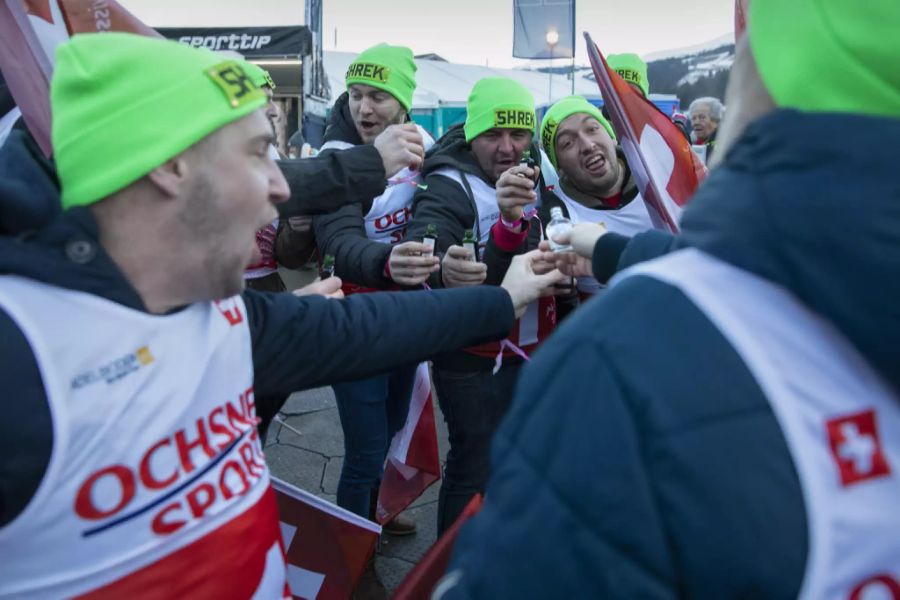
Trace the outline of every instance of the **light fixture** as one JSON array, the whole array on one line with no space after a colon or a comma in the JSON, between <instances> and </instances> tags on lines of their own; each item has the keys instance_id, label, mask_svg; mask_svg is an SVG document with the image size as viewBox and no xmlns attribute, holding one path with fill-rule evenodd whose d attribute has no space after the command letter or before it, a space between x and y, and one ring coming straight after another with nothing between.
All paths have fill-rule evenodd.
<instances>
[{"instance_id":1,"label":"light fixture","mask_svg":"<svg viewBox=\"0 0 900 600\"><path fill-rule=\"evenodd\" d=\"M559 39L559 35L557 29L549 29L546 34L545 39L548 45L552 47L558 43Z\"/></svg>"}]
</instances>

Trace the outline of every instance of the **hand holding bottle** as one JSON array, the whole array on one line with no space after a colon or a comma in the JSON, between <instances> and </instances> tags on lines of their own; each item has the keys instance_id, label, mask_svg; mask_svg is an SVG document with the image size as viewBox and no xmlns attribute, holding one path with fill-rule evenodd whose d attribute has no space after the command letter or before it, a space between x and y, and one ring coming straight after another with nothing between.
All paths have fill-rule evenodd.
<instances>
[{"instance_id":1,"label":"hand holding bottle","mask_svg":"<svg viewBox=\"0 0 900 600\"><path fill-rule=\"evenodd\" d=\"M458 245L451 245L442 259L441 267L444 286L448 288L478 285L485 281L487 274L487 264L469 261L469 251Z\"/></svg>"},{"instance_id":2,"label":"hand holding bottle","mask_svg":"<svg viewBox=\"0 0 900 600\"><path fill-rule=\"evenodd\" d=\"M439 259L433 255L431 246L420 242L411 241L398 244L392 248L388 262L391 279L398 284L408 286L415 286L420 285L426 281L431 273L439 269L440 265Z\"/></svg>"},{"instance_id":3,"label":"hand holding bottle","mask_svg":"<svg viewBox=\"0 0 900 600\"><path fill-rule=\"evenodd\" d=\"M555 294L554 285L565 281L568 277L556 269L540 275L535 272L535 263L541 259L541 253L537 249L524 254L515 256L511 262L501 285L510 295L518 319L524 313L528 304L541 297Z\"/></svg>"},{"instance_id":4,"label":"hand holding bottle","mask_svg":"<svg viewBox=\"0 0 900 600\"><path fill-rule=\"evenodd\" d=\"M593 249L600 237L606 233L606 229L602 224L586 223L579 223L567 231L554 234L555 241L571 247L570 251L553 251L551 242L547 240L541 242L539 248L542 252L542 259L554 263L558 269L567 275L577 277L593 277L592 264Z\"/></svg>"},{"instance_id":5,"label":"hand holding bottle","mask_svg":"<svg viewBox=\"0 0 900 600\"><path fill-rule=\"evenodd\" d=\"M516 165L503 173L495 184L497 202L501 212L502 219L507 222L514 222L522 218L526 206L537 202L537 194L534 188L534 182L539 173L539 168L525 165Z\"/></svg>"}]
</instances>

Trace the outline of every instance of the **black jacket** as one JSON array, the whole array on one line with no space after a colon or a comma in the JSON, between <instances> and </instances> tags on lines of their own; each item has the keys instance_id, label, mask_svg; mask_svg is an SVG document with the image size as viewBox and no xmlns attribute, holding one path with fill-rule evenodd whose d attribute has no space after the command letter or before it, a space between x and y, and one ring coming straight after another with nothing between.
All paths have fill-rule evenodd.
<instances>
[{"instance_id":1,"label":"black jacket","mask_svg":"<svg viewBox=\"0 0 900 600\"><path fill-rule=\"evenodd\" d=\"M345 204L354 202L360 195L374 197L382 192L386 183L383 163L380 155L373 146L362 146L340 153L330 153L306 159L276 160L290 187L290 199L276 207L282 217L322 213L334 210ZM49 223L60 212L59 197L59 185L52 159L45 158L24 125L24 121L20 120L0 150L0 234L7 235L37 230Z\"/></svg>"},{"instance_id":2,"label":"black jacket","mask_svg":"<svg viewBox=\"0 0 900 600\"><path fill-rule=\"evenodd\" d=\"M288 201L278 205L279 214L284 217L325 213L334 210L342 205L355 202L360 196L374 197L382 193L386 182L383 160L377 150L372 145L364 145L342 152L326 153L306 159L287 159L277 161L290 187L291 195Z\"/></svg>"},{"instance_id":3,"label":"black jacket","mask_svg":"<svg viewBox=\"0 0 900 600\"><path fill-rule=\"evenodd\" d=\"M320 257L329 254L335 257L335 273L345 281L369 287L380 288L388 287L392 282L384 274L384 268L391 251L392 246L367 239L364 218L371 208L373 200L384 192L385 186L381 185L380 189L361 187L357 190L347 189L347 193L354 201L331 212L314 217L313 222ZM345 150L324 150L321 155L342 154L364 146L350 115L348 97L346 92L335 101L325 133L325 142L340 141L355 146Z\"/></svg>"},{"instance_id":4,"label":"black jacket","mask_svg":"<svg viewBox=\"0 0 900 600\"><path fill-rule=\"evenodd\" d=\"M505 337L514 324L514 312L506 291L483 286L461 290L358 295L342 301L249 291L243 292L251 334L256 400L342 381L363 378L403 365L422 361L437 353ZM5 417L0 420L0 452L10 460L0 461L0 525L7 523L24 509L41 481L53 443L53 431L42 379L29 343L18 326L0 306L0 377L5 391L0 402ZM79 207L67 211L33 236L0 237L0 275L13 274L63 288L85 292L136 310L146 310L141 298L98 242L97 225L89 208ZM0 206L26 205L30 194L55 187L50 181L30 180L4 186L5 193L18 195L0 196ZM67 250L77 240L93 249L93 257L85 263L72 261ZM31 177L36 169L22 169L19 174ZM272 414L266 407L259 407L260 414Z\"/></svg>"},{"instance_id":5,"label":"black jacket","mask_svg":"<svg viewBox=\"0 0 900 600\"><path fill-rule=\"evenodd\" d=\"M413 203L413 217L406 233L406 240L421 241L429 224L435 224L437 231L436 254L443 255L451 245L461 245L466 229L474 229L475 237L479 237L477 208L473 198L457 182L435 172L445 167L456 169L470 177L480 179L493 185L478 163L465 139L463 124L451 128L435 144L427 154L422 170L424 187L416 192ZM500 285L513 257L536 248L540 240L541 226L538 218L532 218L528 225L528 234L522 244L511 252L497 247L492 235L488 240L482 260L487 266L486 285ZM438 358L434 364L448 369L467 371L493 368L493 360L458 351ZM428 280L432 287L443 287L440 270ZM536 146L531 145L531 156L541 156ZM522 361L517 356L503 360L513 363Z\"/></svg>"},{"instance_id":6,"label":"black jacket","mask_svg":"<svg viewBox=\"0 0 900 600\"><path fill-rule=\"evenodd\" d=\"M20 119L14 127L0 150L0 198L5 199L0 204L0 235L16 235L40 229L55 218L61 211L58 192L59 186L54 165L51 159L46 158L24 124L24 120Z\"/></svg>"},{"instance_id":7,"label":"black jacket","mask_svg":"<svg viewBox=\"0 0 900 600\"><path fill-rule=\"evenodd\" d=\"M523 373L513 407L494 440L491 479L482 511L461 531L449 569L460 571L456 587L442 598L797 598L810 548L804 493L782 430L758 382L732 344L680 289L658 280L635 275L583 307L556 332ZM677 243L656 248L692 247L777 285L836 328L900 397L900 186L891 149L900 145L900 120L832 114L804 114L782 109L753 123L703 184L685 211ZM877 140L882 152L862 152Z\"/></svg>"},{"instance_id":8,"label":"black jacket","mask_svg":"<svg viewBox=\"0 0 900 600\"><path fill-rule=\"evenodd\" d=\"M453 168L471 177L479 178L493 186L473 155L470 146L465 140L463 124L450 128L444 136L438 140L426 156L422 171L426 188L417 191L413 205L413 218L407 230L406 239L418 241L422 239L429 224L433 224L437 227L438 237L435 249L437 254L443 254L452 245L460 245L467 229L473 229L477 238L479 234L477 209L473 198L456 182L435 172L445 167ZM537 247L540 240L540 225L537 219L532 219L529 225L529 231L524 243L512 252L501 250L494 242L493 237L489 238L482 261L488 266L486 284L499 285L513 257ZM438 272L430 282L435 287L442 287L443 283ZM536 146L531 145L531 156L541 156Z\"/></svg>"}]
</instances>

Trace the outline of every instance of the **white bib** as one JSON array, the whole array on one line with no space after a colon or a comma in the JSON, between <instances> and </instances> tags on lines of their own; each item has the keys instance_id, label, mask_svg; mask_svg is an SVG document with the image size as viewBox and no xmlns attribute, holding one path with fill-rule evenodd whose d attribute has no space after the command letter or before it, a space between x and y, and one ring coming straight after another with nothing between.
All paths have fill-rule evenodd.
<instances>
[{"instance_id":1,"label":"white bib","mask_svg":"<svg viewBox=\"0 0 900 600\"><path fill-rule=\"evenodd\" d=\"M285 568L275 503L256 430L250 333L244 303L239 296L215 303L197 303L171 315L150 315L89 294L67 290L15 276L0 276L0 305L23 332L35 356L49 404L53 427L52 454L40 487L25 510L0 532L0 597L67 597L98 592L114 597L214 597L226 594L280 598L284 592Z\"/></svg>"},{"instance_id":2,"label":"white bib","mask_svg":"<svg viewBox=\"0 0 900 600\"><path fill-rule=\"evenodd\" d=\"M364 218L367 236L370 240L393 245L402 241L412 214L411 207L417 184L421 182L421 177L407 168L405 168L389 179L385 192L373 200L371 208ZM329 149L343 150L354 146L346 142L334 140L326 143L321 147L320 152ZM434 142L430 135L421 127L417 126L423 138L426 151L432 147Z\"/></svg>"},{"instance_id":3,"label":"white bib","mask_svg":"<svg viewBox=\"0 0 900 600\"><path fill-rule=\"evenodd\" d=\"M900 598L900 436L900 400L838 330L805 307L785 289L694 249L686 249L624 271L611 284L636 275L648 275L678 288L711 320L742 358L773 408L800 477L808 520L809 552L800 598L812 600L866 600Z\"/></svg>"},{"instance_id":4,"label":"white bib","mask_svg":"<svg viewBox=\"0 0 900 600\"><path fill-rule=\"evenodd\" d=\"M654 227L643 199L639 194L627 204L618 210L600 210L586 207L566 194L563 190L561 185L554 190L556 194L567 208L569 218L574 224L583 223L602 223L608 231L630 237ZM604 286L596 279L592 277L578 277L577 286L580 292L593 295L598 293Z\"/></svg>"},{"instance_id":5,"label":"white bib","mask_svg":"<svg viewBox=\"0 0 900 600\"><path fill-rule=\"evenodd\" d=\"M471 224L471 228L478 240L480 257L483 258L484 250L491 233L491 228L500 219L500 212L496 197L496 189L477 176L467 176L458 169L450 167L444 167L433 173L454 180L462 189L464 194L468 197L465 184L463 182L463 176L470 187L475 201L476 215L476 221Z\"/></svg>"}]
</instances>

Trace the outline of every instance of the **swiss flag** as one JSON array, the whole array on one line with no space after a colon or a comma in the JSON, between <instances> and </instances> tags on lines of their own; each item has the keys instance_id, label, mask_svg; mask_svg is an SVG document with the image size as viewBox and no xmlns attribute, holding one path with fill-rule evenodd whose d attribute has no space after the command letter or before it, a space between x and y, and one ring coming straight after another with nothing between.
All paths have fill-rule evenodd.
<instances>
[{"instance_id":1,"label":"swiss flag","mask_svg":"<svg viewBox=\"0 0 900 600\"><path fill-rule=\"evenodd\" d=\"M403 428L395 434L388 452L378 498L376 514L377 521L382 524L388 522L422 494L427 488L440 479L440 462L429 372L426 363L421 363L417 369L407 420Z\"/></svg>"},{"instance_id":2,"label":"swiss flag","mask_svg":"<svg viewBox=\"0 0 900 600\"><path fill-rule=\"evenodd\" d=\"M842 487L846 487L869 480L887 476L892 472L883 452L877 428L876 412L870 409L862 412L828 420L825 425L832 455L837 467Z\"/></svg>"},{"instance_id":3,"label":"swiss flag","mask_svg":"<svg viewBox=\"0 0 900 600\"><path fill-rule=\"evenodd\" d=\"M682 207L689 201L706 174L706 169L694 153L689 143L671 120L609 67L589 35L585 33L591 65L618 139L655 227L677 233Z\"/></svg>"},{"instance_id":4,"label":"swiss flag","mask_svg":"<svg viewBox=\"0 0 900 600\"><path fill-rule=\"evenodd\" d=\"M52 74L56 47L75 33L121 31L163 37L132 15L114 0L15 0L11 2L0 2L0 68L30 131L46 155L51 155L50 127L49 84Z\"/></svg>"},{"instance_id":5,"label":"swiss flag","mask_svg":"<svg viewBox=\"0 0 900 600\"><path fill-rule=\"evenodd\" d=\"M275 490L283 540L288 563L287 578L293 598L316 598L323 600L348 599L374 551L381 529L378 525L273 477L272 483Z\"/></svg>"},{"instance_id":6,"label":"swiss flag","mask_svg":"<svg viewBox=\"0 0 900 600\"><path fill-rule=\"evenodd\" d=\"M431 598L433 592L446 571L459 532L463 525L467 521L480 510L482 503L482 498L481 494L476 494L453 524L433 545L409 573L394 594L393 600L415 600Z\"/></svg>"}]
</instances>

